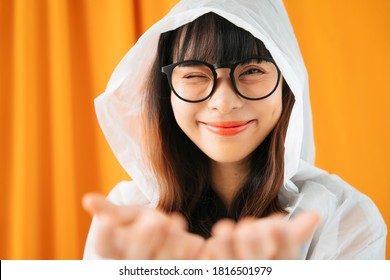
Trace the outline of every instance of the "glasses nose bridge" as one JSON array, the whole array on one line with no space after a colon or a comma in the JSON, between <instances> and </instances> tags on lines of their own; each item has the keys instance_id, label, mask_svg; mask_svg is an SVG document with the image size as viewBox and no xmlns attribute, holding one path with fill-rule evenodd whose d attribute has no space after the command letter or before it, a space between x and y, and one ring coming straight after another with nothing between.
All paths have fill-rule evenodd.
<instances>
[{"instance_id":1,"label":"glasses nose bridge","mask_svg":"<svg viewBox=\"0 0 390 280\"><path fill-rule=\"evenodd\" d=\"M236 88L234 79L234 75L233 73L236 66L236 64L226 63L217 63L219 64L215 64L211 65L215 76L213 88L210 94L210 96L214 95L215 91L217 87L218 79L218 74L216 70L219 69L229 69L229 78L232 88L234 92L239 94Z\"/></svg>"},{"instance_id":2,"label":"glasses nose bridge","mask_svg":"<svg viewBox=\"0 0 390 280\"><path fill-rule=\"evenodd\" d=\"M235 64L225 63L217 63L219 64L214 64L212 65L215 75L215 82L218 82L216 81L218 78L218 74L216 70L219 69L229 69L229 76L232 83L234 86L233 70L234 72Z\"/></svg>"}]
</instances>

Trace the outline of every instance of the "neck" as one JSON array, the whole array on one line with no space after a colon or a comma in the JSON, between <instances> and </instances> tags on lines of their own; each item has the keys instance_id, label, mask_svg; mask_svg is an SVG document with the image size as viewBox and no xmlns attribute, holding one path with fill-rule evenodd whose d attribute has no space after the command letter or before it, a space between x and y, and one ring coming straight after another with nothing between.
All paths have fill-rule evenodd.
<instances>
[{"instance_id":1,"label":"neck","mask_svg":"<svg viewBox=\"0 0 390 280\"><path fill-rule=\"evenodd\" d=\"M249 171L248 164L248 160L243 160L239 162L229 163L223 163L212 161L211 163L211 167L212 185L214 190L228 208L231 206L234 197L237 192L240 188L243 182Z\"/></svg>"}]
</instances>

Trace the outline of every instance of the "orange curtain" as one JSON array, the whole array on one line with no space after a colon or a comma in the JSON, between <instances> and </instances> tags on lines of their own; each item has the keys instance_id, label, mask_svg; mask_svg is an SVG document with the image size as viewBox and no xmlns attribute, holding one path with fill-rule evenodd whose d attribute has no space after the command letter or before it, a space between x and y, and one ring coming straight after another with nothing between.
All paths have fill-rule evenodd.
<instances>
[{"instance_id":1,"label":"orange curtain","mask_svg":"<svg viewBox=\"0 0 390 280\"><path fill-rule=\"evenodd\" d=\"M126 0L55 0L0 0L0 227L0 259L80 259L91 218L81 209L81 197L85 192L96 191L106 194L120 180L129 179L112 154L97 124L92 100L102 92L115 66L142 33L167 12L178 1ZM389 142L390 98L385 85L390 73L390 24L388 17L390 2L386 0L356 1L337 1L285 0L309 73L317 152L317 165L339 175L373 199L381 211L386 221L390 222L389 192L390 180L388 160L390 156Z\"/></svg>"}]
</instances>

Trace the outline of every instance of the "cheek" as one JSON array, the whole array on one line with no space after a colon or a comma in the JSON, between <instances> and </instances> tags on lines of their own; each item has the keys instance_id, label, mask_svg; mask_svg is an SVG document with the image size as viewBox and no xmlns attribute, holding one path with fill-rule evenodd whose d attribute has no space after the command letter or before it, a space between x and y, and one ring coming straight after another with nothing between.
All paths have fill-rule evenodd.
<instances>
[{"instance_id":1,"label":"cheek","mask_svg":"<svg viewBox=\"0 0 390 280\"><path fill-rule=\"evenodd\" d=\"M272 130L280 118L283 108L282 98L282 94L281 89L278 89L273 95L268 98L264 100L259 101L263 103L257 105L255 110L257 110L260 119L264 126L268 127L268 130Z\"/></svg>"},{"instance_id":2,"label":"cheek","mask_svg":"<svg viewBox=\"0 0 390 280\"><path fill-rule=\"evenodd\" d=\"M193 129L196 124L196 122L197 104L188 103L183 101L172 95L171 100L172 109L177 123L182 130L188 135L189 132Z\"/></svg>"},{"instance_id":3,"label":"cheek","mask_svg":"<svg viewBox=\"0 0 390 280\"><path fill-rule=\"evenodd\" d=\"M282 101L281 99L280 102L279 102L273 106L272 116L271 114L271 116L275 123L276 125L276 123L279 119L281 116L283 108Z\"/></svg>"}]
</instances>

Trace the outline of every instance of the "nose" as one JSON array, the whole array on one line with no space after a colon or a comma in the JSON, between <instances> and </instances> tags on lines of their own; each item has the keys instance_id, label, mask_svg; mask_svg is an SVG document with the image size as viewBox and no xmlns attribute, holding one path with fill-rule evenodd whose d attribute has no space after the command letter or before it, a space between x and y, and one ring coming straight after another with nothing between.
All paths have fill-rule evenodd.
<instances>
[{"instance_id":1,"label":"nose","mask_svg":"<svg viewBox=\"0 0 390 280\"><path fill-rule=\"evenodd\" d=\"M218 110L220 113L225 114L229 113L234 110L241 108L245 102L244 99L239 96L234 89L232 82L230 78L229 73L230 69L217 69L217 79L215 83L215 87L214 91L212 95L208 101L208 105L209 109L214 110Z\"/></svg>"}]
</instances>

